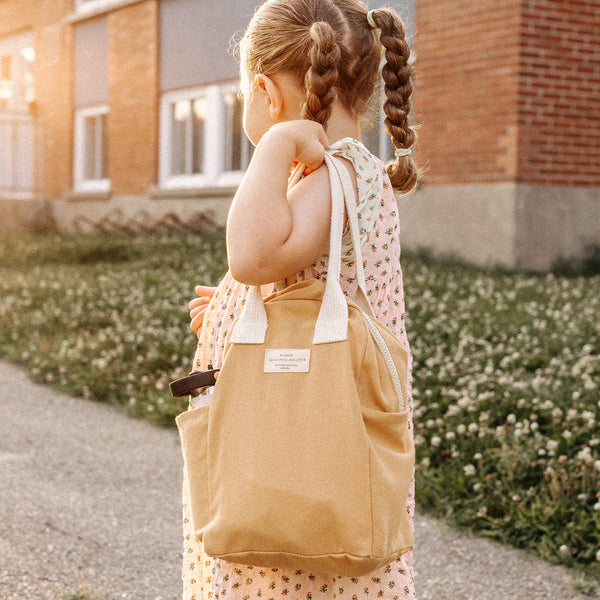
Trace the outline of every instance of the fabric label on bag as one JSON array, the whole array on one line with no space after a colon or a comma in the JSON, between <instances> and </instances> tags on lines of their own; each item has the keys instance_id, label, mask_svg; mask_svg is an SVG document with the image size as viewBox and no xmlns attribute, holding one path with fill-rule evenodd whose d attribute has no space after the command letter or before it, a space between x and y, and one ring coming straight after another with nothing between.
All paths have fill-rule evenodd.
<instances>
[{"instance_id":1,"label":"fabric label on bag","mask_svg":"<svg viewBox=\"0 0 600 600\"><path fill-rule=\"evenodd\" d=\"M309 372L309 366L311 349L267 349L265 352L264 373L303 372Z\"/></svg>"}]
</instances>

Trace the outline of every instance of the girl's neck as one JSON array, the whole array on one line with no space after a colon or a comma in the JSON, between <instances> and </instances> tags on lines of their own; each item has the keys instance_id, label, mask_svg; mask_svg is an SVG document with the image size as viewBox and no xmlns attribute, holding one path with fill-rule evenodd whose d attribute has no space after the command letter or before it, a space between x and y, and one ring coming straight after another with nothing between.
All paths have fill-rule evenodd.
<instances>
[{"instance_id":1,"label":"girl's neck","mask_svg":"<svg viewBox=\"0 0 600 600\"><path fill-rule=\"evenodd\" d=\"M361 125L359 121L351 115L340 105L336 102L333 107L330 117L327 122L326 133L331 145L341 139L349 137L361 141Z\"/></svg>"}]
</instances>

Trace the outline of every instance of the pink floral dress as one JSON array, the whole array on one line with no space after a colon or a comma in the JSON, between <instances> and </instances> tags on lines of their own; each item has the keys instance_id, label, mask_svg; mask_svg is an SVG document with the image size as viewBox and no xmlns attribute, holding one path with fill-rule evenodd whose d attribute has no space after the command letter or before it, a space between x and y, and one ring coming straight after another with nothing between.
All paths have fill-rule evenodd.
<instances>
[{"instance_id":1,"label":"pink floral dress","mask_svg":"<svg viewBox=\"0 0 600 600\"><path fill-rule=\"evenodd\" d=\"M192 533L186 486L184 481L183 515L184 525L183 600L277 600L281 598L292 600L364 600L378 598L389 600L401 598L416 599L411 550L392 563L367 576L352 578L295 570L273 569L234 564L208 557ZM351 161L355 169L358 187L358 217L368 296L377 317L391 329L409 349L404 324L404 303L402 275L400 265L399 217L393 191L383 165L358 141L347 138L331 147L335 154ZM235 318L239 315L249 288L237 282L227 273L207 309L195 359L195 368L204 370L209 362L217 369L220 365L226 338ZM352 297L357 287L350 231L344 233L342 252L341 285L346 294ZM295 281L312 278L325 279L327 274L327 255L296 276ZM412 527L414 512L414 480L406 507ZM409 428L412 432L412 398L409 375L408 399L410 408ZM263 293L270 293L272 286L265 286ZM409 373L412 362L409 352Z\"/></svg>"}]
</instances>

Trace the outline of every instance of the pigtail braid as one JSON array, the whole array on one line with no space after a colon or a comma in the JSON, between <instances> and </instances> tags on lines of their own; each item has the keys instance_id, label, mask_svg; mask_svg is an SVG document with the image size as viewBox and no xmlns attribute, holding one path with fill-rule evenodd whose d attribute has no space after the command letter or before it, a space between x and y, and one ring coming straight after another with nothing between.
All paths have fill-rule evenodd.
<instances>
[{"instance_id":1,"label":"pigtail braid","mask_svg":"<svg viewBox=\"0 0 600 600\"><path fill-rule=\"evenodd\" d=\"M385 51L385 64L382 71L385 88L386 100L383 107L386 115L385 126L396 149L410 149L416 141L417 136L414 128L410 126L409 117L411 106L410 99L413 92L413 69L409 62L410 48L406 40L404 25L399 17L392 11L380 9L373 12L373 18L380 30L380 39ZM409 192L416 186L418 178L418 170L410 155L398 157L387 165L387 170L393 187L402 192Z\"/></svg>"},{"instance_id":2,"label":"pigtail braid","mask_svg":"<svg viewBox=\"0 0 600 600\"><path fill-rule=\"evenodd\" d=\"M307 99L302 111L302 118L313 120L325 125L331 113L333 102L336 96L336 88L338 81L338 71L337 66L340 62L341 52L337 42L335 32L329 23L319 21L312 24L310 31L312 43L309 53L310 65L306 73L304 82L307 93Z\"/></svg>"}]
</instances>

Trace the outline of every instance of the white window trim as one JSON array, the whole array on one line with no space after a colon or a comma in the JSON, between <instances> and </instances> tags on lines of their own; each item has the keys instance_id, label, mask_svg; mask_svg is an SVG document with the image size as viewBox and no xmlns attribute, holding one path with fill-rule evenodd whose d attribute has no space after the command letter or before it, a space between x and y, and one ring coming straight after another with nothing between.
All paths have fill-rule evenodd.
<instances>
[{"instance_id":1,"label":"white window trim","mask_svg":"<svg viewBox=\"0 0 600 600\"><path fill-rule=\"evenodd\" d=\"M67 23L74 23L86 19L142 1L143 0L75 0L75 11L64 20Z\"/></svg>"},{"instance_id":2,"label":"white window trim","mask_svg":"<svg viewBox=\"0 0 600 600\"><path fill-rule=\"evenodd\" d=\"M238 85L237 81L231 83L197 87L167 92L162 96L160 109L159 178L160 187L164 189L184 189L210 187L234 187L240 184L243 177L244 171L224 171L222 167L223 163L225 129L224 118L224 112L223 93L234 91ZM171 105L179 101L195 99L204 97L207 102L207 125L205 129L204 142L205 172L201 174L187 175L171 175L172 140Z\"/></svg>"},{"instance_id":3,"label":"white window trim","mask_svg":"<svg viewBox=\"0 0 600 600\"><path fill-rule=\"evenodd\" d=\"M110 113L108 105L98 105L77 110L75 114L75 135L74 158L74 187L75 191L90 192L106 192L110 191L111 183L109 178L97 179L85 179L85 119L89 117L101 115Z\"/></svg>"}]
</instances>

